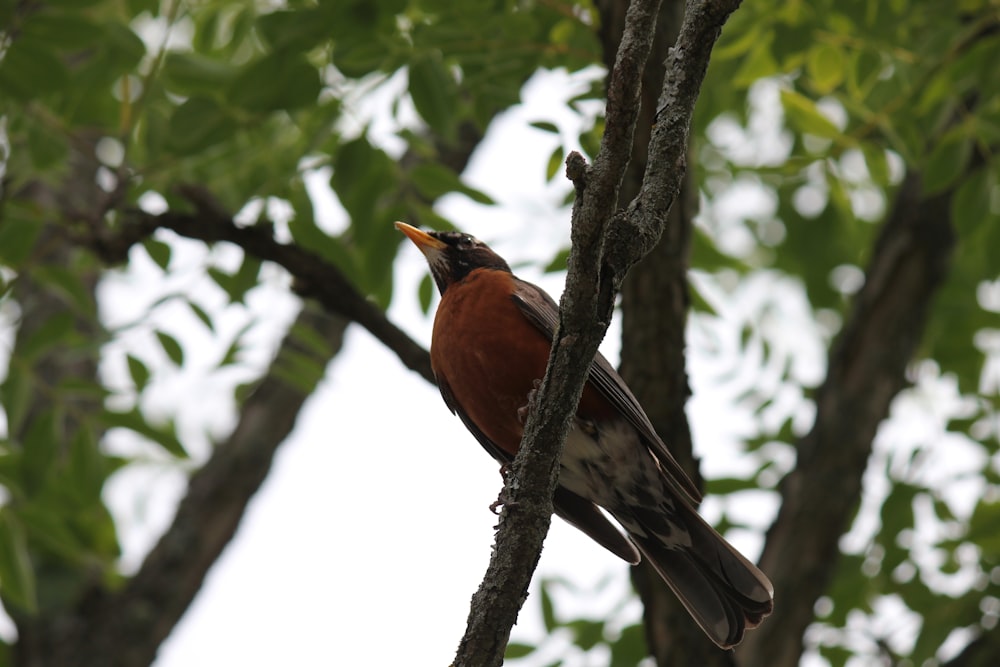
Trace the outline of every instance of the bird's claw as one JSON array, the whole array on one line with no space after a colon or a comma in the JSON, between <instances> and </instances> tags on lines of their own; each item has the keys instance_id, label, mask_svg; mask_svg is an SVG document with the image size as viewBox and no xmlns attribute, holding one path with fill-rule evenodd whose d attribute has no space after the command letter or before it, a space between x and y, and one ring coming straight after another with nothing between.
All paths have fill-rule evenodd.
<instances>
[{"instance_id":1,"label":"bird's claw","mask_svg":"<svg viewBox=\"0 0 1000 667\"><path fill-rule=\"evenodd\" d=\"M512 467L510 463L502 463L500 469L500 473L504 481L504 485L502 486L497 498L489 507L490 511L494 514L500 516L502 507L513 508L519 504L515 501L510 500L507 496L507 481L512 471Z\"/></svg>"},{"instance_id":2,"label":"bird's claw","mask_svg":"<svg viewBox=\"0 0 1000 667\"><path fill-rule=\"evenodd\" d=\"M490 504L489 509L495 515L499 516L502 512L502 508L512 509L516 507L520 504L516 501L508 500L506 492L506 487L503 487L500 492L496 501Z\"/></svg>"}]
</instances>

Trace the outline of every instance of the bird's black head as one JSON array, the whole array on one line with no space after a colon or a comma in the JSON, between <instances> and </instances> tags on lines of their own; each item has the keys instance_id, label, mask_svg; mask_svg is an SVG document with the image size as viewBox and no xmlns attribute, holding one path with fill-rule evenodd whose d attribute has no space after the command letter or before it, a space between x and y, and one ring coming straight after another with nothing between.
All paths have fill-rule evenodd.
<instances>
[{"instance_id":1,"label":"bird's black head","mask_svg":"<svg viewBox=\"0 0 1000 667\"><path fill-rule=\"evenodd\" d=\"M482 268L510 272L509 265L486 245L470 235L458 232L425 232L402 222L398 222L394 225L406 235L424 255L430 267L432 275L442 295L449 286L460 281L473 271Z\"/></svg>"}]
</instances>

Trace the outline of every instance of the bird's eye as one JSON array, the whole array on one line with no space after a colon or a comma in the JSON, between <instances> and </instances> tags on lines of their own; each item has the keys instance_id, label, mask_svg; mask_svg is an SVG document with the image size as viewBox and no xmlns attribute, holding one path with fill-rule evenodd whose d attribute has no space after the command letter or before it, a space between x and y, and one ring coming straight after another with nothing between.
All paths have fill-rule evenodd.
<instances>
[{"instance_id":1,"label":"bird's eye","mask_svg":"<svg viewBox=\"0 0 1000 667\"><path fill-rule=\"evenodd\" d=\"M459 247L464 248L472 248L475 244L475 239L468 235L463 235L459 238L458 243Z\"/></svg>"}]
</instances>

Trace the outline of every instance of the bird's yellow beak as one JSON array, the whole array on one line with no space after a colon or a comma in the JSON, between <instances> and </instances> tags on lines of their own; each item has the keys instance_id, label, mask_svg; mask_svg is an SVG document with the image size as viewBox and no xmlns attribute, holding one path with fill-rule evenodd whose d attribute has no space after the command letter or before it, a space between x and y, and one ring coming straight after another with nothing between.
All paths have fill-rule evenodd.
<instances>
[{"instance_id":1,"label":"bird's yellow beak","mask_svg":"<svg viewBox=\"0 0 1000 667\"><path fill-rule=\"evenodd\" d=\"M446 247L445 243L435 238L429 234L417 228L402 222L395 222L395 227L403 233L425 254L429 251L434 250L439 251Z\"/></svg>"}]
</instances>

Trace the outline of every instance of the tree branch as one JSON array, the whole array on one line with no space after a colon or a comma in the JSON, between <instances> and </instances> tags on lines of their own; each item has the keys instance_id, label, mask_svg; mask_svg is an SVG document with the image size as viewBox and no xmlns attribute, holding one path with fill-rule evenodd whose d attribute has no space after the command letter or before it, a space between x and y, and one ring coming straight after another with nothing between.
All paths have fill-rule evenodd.
<instances>
[{"instance_id":1,"label":"tree branch","mask_svg":"<svg viewBox=\"0 0 1000 667\"><path fill-rule=\"evenodd\" d=\"M481 586L473 598L468 626L455 658L456 667L490 667L501 664L510 629L523 602L549 526L562 446L591 364L612 315L615 293L628 269L661 235L668 211L682 179L684 162L675 156L684 155L692 110L716 35L739 2L691 4L670 66L681 71L668 74L664 88L672 93L662 99L663 117L682 126L680 131L662 132L652 142L650 164L666 159L681 169L647 172L647 179L662 178L662 183L650 183L648 195L641 195L629 210L641 212L631 225L643 227L650 241L635 246L619 233L609 236L618 193L629 157L637 114L642 72L653 38L660 2L635 0L629 5L621 44L609 85L606 132L593 167L581 171L578 157L567 161L578 194L573 213L572 245L567 282L561 305L561 320L535 408L531 411L506 489L510 503L504 507L490 564ZM693 43L707 38L708 45Z\"/></svg>"},{"instance_id":2,"label":"tree branch","mask_svg":"<svg viewBox=\"0 0 1000 667\"><path fill-rule=\"evenodd\" d=\"M99 253L109 261L120 261L131 245L149 236L158 228L169 229L182 236L207 242L229 241L253 256L279 264L294 277L296 289L302 296L315 298L329 311L358 323L396 354L406 367L417 372L429 382L435 383L428 352L388 319L385 313L356 289L349 279L336 267L315 254L297 245L282 244L275 240L270 227L263 225L241 227L225 215L213 215L206 211L196 214L169 212L157 215L135 210L130 212L131 222L126 228L129 232L95 240Z\"/></svg>"},{"instance_id":3,"label":"tree branch","mask_svg":"<svg viewBox=\"0 0 1000 667\"><path fill-rule=\"evenodd\" d=\"M798 444L798 465L781 483L781 509L769 532L760 564L775 586L776 607L772 618L748 638L738 651L745 664L754 667L792 667L798 664L803 646L803 633L813 618L813 605L829 584L839 553L838 542L853 517L861 491L862 479L878 424L887 416L890 403L904 385L905 371L922 337L932 296L945 278L955 237L950 215L951 191L925 197L919 174L909 173L897 194L895 206L881 232L868 267L865 284L857 296L847 321L830 353L828 375L816 394L816 418L813 428Z\"/></svg>"}]
</instances>

